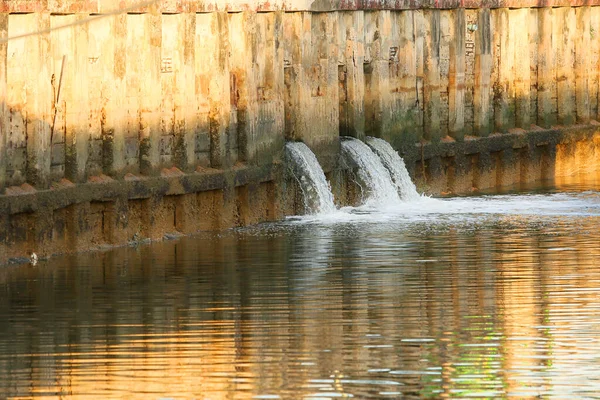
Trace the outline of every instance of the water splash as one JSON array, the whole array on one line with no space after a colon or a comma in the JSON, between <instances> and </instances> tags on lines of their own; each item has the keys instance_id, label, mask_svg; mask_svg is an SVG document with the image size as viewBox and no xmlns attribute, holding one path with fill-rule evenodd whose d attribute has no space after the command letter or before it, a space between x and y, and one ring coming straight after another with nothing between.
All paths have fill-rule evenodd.
<instances>
[{"instance_id":1,"label":"water splash","mask_svg":"<svg viewBox=\"0 0 600 400\"><path fill-rule=\"evenodd\" d=\"M388 169L395 187L403 200L408 201L412 201L417 200L421 197L418 193L415 186L410 177L403 160L399 155L392 147L389 143L382 139L373 137L367 137L366 142L368 145L379 157L384 166Z\"/></svg>"},{"instance_id":2,"label":"water splash","mask_svg":"<svg viewBox=\"0 0 600 400\"><path fill-rule=\"evenodd\" d=\"M399 202L400 198L388 170L384 166L379 158L366 144L359 140L354 138L344 138L341 144L342 150L342 154L358 167L357 176L359 183L366 192L367 197L365 203L368 206L374 205L375 206L387 205Z\"/></svg>"},{"instance_id":3,"label":"water splash","mask_svg":"<svg viewBox=\"0 0 600 400\"><path fill-rule=\"evenodd\" d=\"M314 154L304 143L298 142L288 142L285 147L287 155L290 161L288 164L293 175L299 183L299 185L303 193L303 201L307 212L315 214L333 213L336 209L332 193L323 171Z\"/></svg>"}]
</instances>

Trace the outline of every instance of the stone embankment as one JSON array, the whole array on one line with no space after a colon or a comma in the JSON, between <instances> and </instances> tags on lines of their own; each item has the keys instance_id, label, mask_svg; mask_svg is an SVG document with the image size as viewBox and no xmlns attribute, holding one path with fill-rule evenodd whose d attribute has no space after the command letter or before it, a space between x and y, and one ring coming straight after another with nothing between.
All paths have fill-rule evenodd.
<instances>
[{"instance_id":1,"label":"stone embankment","mask_svg":"<svg viewBox=\"0 0 600 400\"><path fill-rule=\"evenodd\" d=\"M285 177L284 140L302 140L314 151L331 182L338 202L352 203L356 192L339 162L339 136L376 136L386 139L400 152L419 187L431 193L462 192L561 177L596 168L600 157L598 146L600 43L600 1L341 1L209 2L175 1L100 1L10 0L0 4L0 264L33 251L41 255L102 247L279 219L298 210L295 186Z\"/></svg>"}]
</instances>

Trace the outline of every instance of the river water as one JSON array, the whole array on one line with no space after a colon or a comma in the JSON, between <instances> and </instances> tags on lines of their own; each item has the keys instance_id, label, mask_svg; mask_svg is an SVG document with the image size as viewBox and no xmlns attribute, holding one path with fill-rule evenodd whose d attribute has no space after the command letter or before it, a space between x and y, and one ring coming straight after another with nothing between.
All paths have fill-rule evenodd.
<instances>
[{"instance_id":1,"label":"river water","mask_svg":"<svg viewBox=\"0 0 600 400\"><path fill-rule=\"evenodd\" d=\"M436 200L426 199L380 209L347 209L326 216L288 219L284 222L99 253L54 258L34 266L7 266L0 270L0 398L171 399L330 399L461 398L591 398L600 396L600 194L592 187L568 186L550 191Z\"/></svg>"}]
</instances>

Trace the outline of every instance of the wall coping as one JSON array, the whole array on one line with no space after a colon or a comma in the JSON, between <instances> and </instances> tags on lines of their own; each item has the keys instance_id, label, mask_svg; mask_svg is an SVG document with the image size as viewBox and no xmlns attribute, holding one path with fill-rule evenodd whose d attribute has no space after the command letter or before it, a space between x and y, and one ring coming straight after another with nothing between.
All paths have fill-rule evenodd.
<instances>
[{"instance_id":1,"label":"wall coping","mask_svg":"<svg viewBox=\"0 0 600 400\"><path fill-rule=\"evenodd\" d=\"M243 11L266 12L276 11L293 12L311 12L399 10L432 9L449 9L464 8L468 9L566 7L599 6L600 0L270 0L249 1L245 0L216 0L200 1L178 0L137 1L133 0L116 1L86 0L0 0L0 13L37 13L70 14L76 13L107 14L117 13L121 10L131 13L187 13L194 12L198 13L219 11L228 12L239 12Z\"/></svg>"}]
</instances>

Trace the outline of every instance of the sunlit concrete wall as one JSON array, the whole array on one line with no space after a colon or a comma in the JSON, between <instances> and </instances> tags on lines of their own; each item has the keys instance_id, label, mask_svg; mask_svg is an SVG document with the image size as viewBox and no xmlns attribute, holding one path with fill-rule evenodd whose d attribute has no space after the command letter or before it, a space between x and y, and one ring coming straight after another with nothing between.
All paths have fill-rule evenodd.
<instances>
[{"instance_id":1,"label":"sunlit concrete wall","mask_svg":"<svg viewBox=\"0 0 600 400\"><path fill-rule=\"evenodd\" d=\"M88 14L50 15L45 13L11 14L4 16L4 36L13 37L50 28L67 27L5 43L3 139L2 155L5 187L27 183L41 190L63 177L77 183L103 173L118 178L128 173L151 175L174 166L185 172L200 167L228 167L239 161L255 164L270 163L280 151L283 143L283 93L282 48L282 13L184 13L172 14L149 12L106 17L84 24L76 24Z\"/></svg>"},{"instance_id":2,"label":"sunlit concrete wall","mask_svg":"<svg viewBox=\"0 0 600 400\"><path fill-rule=\"evenodd\" d=\"M527 4L506 4L521 8L441 8L374 5L281 3L260 5L163 3L83 23L94 12L107 12L118 8L117 3L100 5L75 3L3 2L5 13L0 16L0 34L7 39L34 32L40 33L0 44L0 92L4 101L0 121L3 134L0 146L0 189L27 183L40 190L64 178L77 184L102 173L118 179L128 174L158 175L165 167L190 172L200 167L227 168L238 162L254 165L268 164L279 158L284 139L304 140L315 152L327 171L335 167L340 135L384 137L398 149L422 141L456 140L535 127L566 126L598 119L600 6L531 7Z\"/></svg>"},{"instance_id":3,"label":"sunlit concrete wall","mask_svg":"<svg viewBox=\"0 0 600 400\"><path fill-rule=\"evenodd\" d=\"M379 136L389 141L406 159L408 168L420 188L431 193L461 192L551 177L600 166L599 140L592 140L599 126L600 2L545 2L517 1L473 2L284 1L260 3L163 1L157 3L48 1L1 1L0 7L0 243L11 250L18 241L55 243L59 238L66 248L86 248L86 235L101 243L123 243L135 236L160 237L171 230L186 233L210 227L215 229L277 218L286 212L290 190L282 184L282 156L284 140L303 140L314 152L339 194L338 204L350 197L338 161L340 136Z\"/></svg>"}]
</instances>

